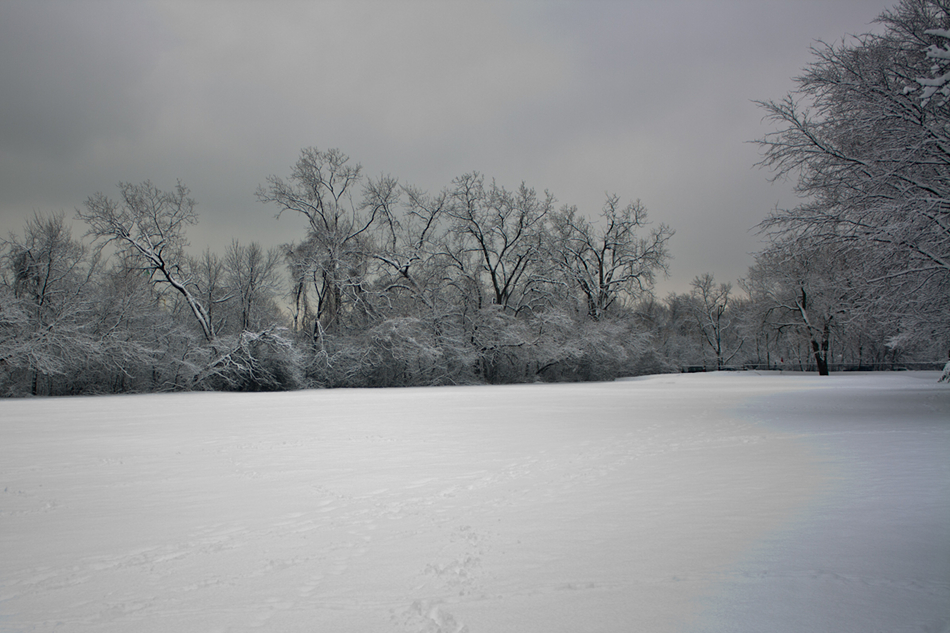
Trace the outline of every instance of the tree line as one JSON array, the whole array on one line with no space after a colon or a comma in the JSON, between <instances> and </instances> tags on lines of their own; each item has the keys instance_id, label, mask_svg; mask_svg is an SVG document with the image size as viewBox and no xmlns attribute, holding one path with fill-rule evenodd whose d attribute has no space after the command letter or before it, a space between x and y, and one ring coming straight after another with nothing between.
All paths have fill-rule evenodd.
<instances>
[{"instance_id":1,"label":"tree line","mask_svg":"<svg viewBox=\"0 0 950 633\"><path fill-rule=\"evenodd\" d=\"M6 394L180 389L289 389L307 386L372 386L599 379L663 369L645 334L625 315L631 300L647 292L669 259L667 244L673 232L666 225L649 226L644 206L608 196L599 223L591 222L574 208L555 209L553 196L522 185L512 191L476 173L463 175L434 196L385 176L371 179L341 151L305 148L288 178L272 176L257 191L258 200L301 220L301 240L272 249L234 241L222 257L207 250L198 257L187 254L187 227L197 221L196 204L183 184L166 191L149 182L120 184L117 198L95 193L75 215L88 227L87 240L75 240L63 215L35 216L22 233L4 241L0 353Z\"/></svg>"},{"instance_id":2,"label":"tree line","mask_svg":"<svg viewBox=\"0 0 950 633\"><path fill-rule=\"evenodd\" d=\"M742 366L828 371L842 367L870 368L916 360L946 360L950 344L950 219L947 194L950 141L945 66L950 58L950 18L944 1L905 0L879 18L885 32L814 48L815 58L785 100L760 103L778 129L761 139L764 166L795 181L803 202L791 210L775 210L760 227L769 240L737 287L700 273L687 293L655 298L654 281L668 269L671 227L650 224L645 206L609 194L596 218L523 184L511 190L478 173L463 174L437 193L426 192L386 175L371 179L342 151L304 148L288 176L269 176L255 194L261 203L300 222L300 240L274 248L234 241L223 253L188 254L187 229L197 221L196 203L182 183L167 191L150 182L120 184L115 198L97 192L75 213L88 232L76 239L62 214L37 215L2 243L0 263L0 392L9 396L198 389L243 390L596 380L647 373Z\"/></svg>"}]
</instances>

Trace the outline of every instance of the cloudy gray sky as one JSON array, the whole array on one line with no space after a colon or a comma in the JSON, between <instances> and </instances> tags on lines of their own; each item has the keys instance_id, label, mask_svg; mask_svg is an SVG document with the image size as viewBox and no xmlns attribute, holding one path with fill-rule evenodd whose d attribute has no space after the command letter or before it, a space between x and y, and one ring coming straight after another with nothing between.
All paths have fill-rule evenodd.
<instances>
[{"instance_id":1,"label":"cloudy gray sky","mask_svg":"<svg viewBox=\"0 0 950 633\"><path fill-rule=\"evenodd\" d=\"M754 167L760 152L750 141L769 131L752 99L778 99L794 86L791 80L810 60L809 45L873 29L872 20L893 3L887 0L398 1L213 2L0 0L0 236L19 231L32 212L65 211L68 217L95 191L115 196L117 183L149 180L166 189L181 178L197 200L201 223L188 231L193 250L223 250L232 238L271 246L300 238L305 225L292 215L278 219L252 195L269 174L287 176L302 147L341 148L371 175L385 173L435 192L463 173L479 171L512 188L523 182L595 215L608 192L644 202L653 220L673 226L671 278L660 285L660 293L685 291L694 275L709 271L725 282L743 275L760 243L752 228L774 207L795 204L789 183L770 184L768 173Z\"/></svg>"}]
</instances>

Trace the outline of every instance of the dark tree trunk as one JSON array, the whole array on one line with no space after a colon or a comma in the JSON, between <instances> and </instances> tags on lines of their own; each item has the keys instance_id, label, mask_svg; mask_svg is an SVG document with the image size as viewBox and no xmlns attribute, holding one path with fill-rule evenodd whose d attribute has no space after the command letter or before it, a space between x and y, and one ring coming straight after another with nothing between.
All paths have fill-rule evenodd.
<instances>
[{"instance_id":1,"label":"dark tree trunk","mask_svg":"<svg viewBox=\"0 0 950 633\"><path fill-rule=\"evenodd\" d=\"M828 356L830 332L829 324L825 324L822 333L822 339L820 343L813 338L811 342L814 356L819 374L821 376L829 376Z\"/></svg>"}]
</instances>

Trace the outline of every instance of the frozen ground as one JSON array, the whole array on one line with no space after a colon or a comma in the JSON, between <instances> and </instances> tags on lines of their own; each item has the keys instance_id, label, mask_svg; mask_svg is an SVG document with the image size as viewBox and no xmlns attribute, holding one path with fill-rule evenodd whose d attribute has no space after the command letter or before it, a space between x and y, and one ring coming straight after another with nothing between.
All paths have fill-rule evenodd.
<instances>
[{"instance_id":1,"label":"frozen ground","mask_svg":"<svg viewBox=\"0 0 950 633\"><path fill-rule=\"evenodd\" d=\"M830 376L726 374L658 376L606 384L294 392L278 394L189 394L0 401L0 631L94 632L211 631L476 633L683 632L944 632L950 630L950 386L936 384L937 372Z\"/></svg>"}]
</instances>

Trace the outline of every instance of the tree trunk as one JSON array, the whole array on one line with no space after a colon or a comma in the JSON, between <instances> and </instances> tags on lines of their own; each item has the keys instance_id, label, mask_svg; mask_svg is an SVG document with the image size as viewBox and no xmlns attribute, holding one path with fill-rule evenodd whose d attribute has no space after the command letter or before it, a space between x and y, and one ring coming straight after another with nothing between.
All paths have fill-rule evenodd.
<instances>
[{"instance_id":1,"label":"tree trunk","mask_svg":"<svg viewBox=\"0 0 950 633\"><path fill-rule=\"evenodd\" d=\"M822 376L829 376L828 356L830 333L830 326L826 323L822 331L822 339L820 343L812 337L811 343L819 375Z\"/></svg>"},{"instance_id":2,"label":"tree trunk","mask_svg":"<svg viewBox=\"0 0 950 633\"><path fill-rule=\"evenodd\" d=\"M322 276L323 280L322 294L319 294L320 300L317 312L317 318L323 331L333 331L338 324L341 310L343 294L342 285L335 274L330 271L324 271Z\"/></svg>"}]
</instances>

